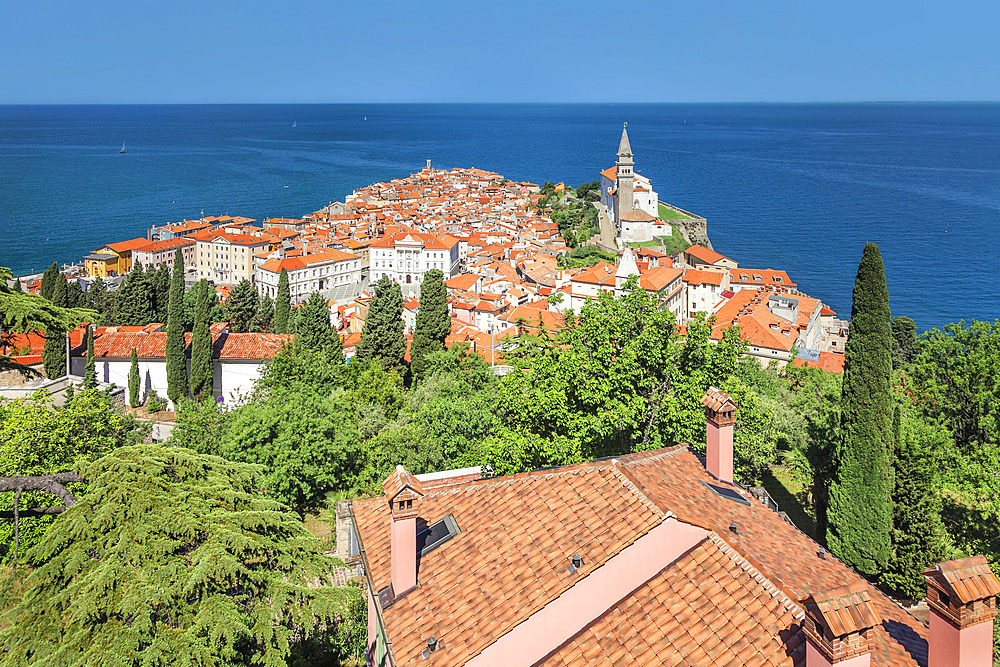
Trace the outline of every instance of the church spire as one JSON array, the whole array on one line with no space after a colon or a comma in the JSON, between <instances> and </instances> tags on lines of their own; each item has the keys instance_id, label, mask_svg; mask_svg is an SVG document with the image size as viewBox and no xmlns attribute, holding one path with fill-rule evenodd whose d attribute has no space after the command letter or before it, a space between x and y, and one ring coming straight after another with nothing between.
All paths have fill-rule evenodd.
<instances>
[{"instance_id":1,"label":"church spire","mask_svg":"<svg viewBox=\"0 0 1000 667\"><path fill-rule=\"evenodd\" d=\"M619 157L632 157L632 153L627 132L627 120L624 124L623 131L621 137L619 148L617 153Z\"/></svg>"}]
</instances>

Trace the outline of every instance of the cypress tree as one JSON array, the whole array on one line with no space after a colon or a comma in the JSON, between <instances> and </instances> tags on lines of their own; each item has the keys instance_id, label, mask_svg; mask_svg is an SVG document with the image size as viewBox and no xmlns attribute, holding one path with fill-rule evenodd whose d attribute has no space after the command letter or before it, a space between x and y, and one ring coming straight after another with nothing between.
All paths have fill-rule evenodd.
<instances>
[{"instance_id":1,"label":"cypress tree","mask_svg":"<svg viewBox=\"0 0 1000 667\"><path fill-rule=\"evenodd\" d=\"M39 292L41 296L51 301L56 284L56 279L59 274L58 266L55 261L44 271L41 281Z\"/></svg>"},{"instance_id":2,"label":"cypress tree","mask_svg":"<svg viewBox=\"0 0 1000 667\"><path fill-rule=\"evenodd\" d=\"M134 347L131 354L131 361L128 384L129 394L129 403L134 409L140 405L140 378L139 374L137 353Z\"/></svg>"},{"instance_id":3,"label":"cypress tree","mask_svg":"<svg viewBox=\"0 0 1000 667\"><path fill-rule=\"evenodd\" d=\"M950 436L944 429L924 422L916 415L907 415L901 437L895 440L892 551L888 567L882 578L882 583L902 597L915 600L922 598L926 591L925 581L920 573L927 568L948 558L950 549L947 536L941 517L942 506L936 469L936 453L948 449ZM898 429L899 411L898 407L894 431Z\"/></svg>"},{"instance_id":4,"label":"cypress tree","mask_svg":"<svg viewBox=\"0 0 1000 667\"><path fill-rule=\"evenodd\" d=\"M274 319L274 329L276 333L289 333L290 293L287 270L283 268L280 274L276 296Z\"/></svg>"},{"instance_id":5,"label":"cypress tree","mask_svg":"<svg viewBox=\"0 0 1000 667\"><path fill-rule=\"evenodd\" d=\"M45 332L45 341L43 351L43 366L46 376L51 379L61 377L67 374L65 351L65 331L54 327ZM52 295L52 304L57 307L65 308L67 299L67 282L65 276L57 274Z\"/></svg>"},{"instance_id":6,"label":"cypress tree","mask_svg":"<svg viewBox=\"0 0 1000 667\"><path fill-rule=\"evenodd\" d=\"M85 294L87 306L90 309L96 311L99 315L98 321L102 323L107 320L109 313L109 294L106 284L101 277L97 277L90 286Z\"/></svg>"},{"instance_id":7,"label":"cypress tree","mask_svg":"<svg viewBox=\"0 0 1000 667\"><path fill-rule=\"evenodd\" d=\"M94 389L97 385L96 372L94 354L94 348L93 331L92 327L88 325L87 330L87 352L84 381L83 385L85 389Z\"/></svg>"},{"instance_id":8,"label":"cypress tree","mask_svg":"<svg viewBox=\"0 0 1000 667\"><path fill-rule=\"evenodd\" d=\"M360 342L357 349L358 361L379 358L385 369L395 370L402 375L405 371L405 361L406 343L402 318L403 308L403 300L400 286L384 276L377 284L365 321Z\"/></svg>"},{"instance_id":9,"label":"cypress tree","mask_svg":"<svg viewBox=\"0 0 1000 667\"><path fill-rule=\"evenodd\" d=\"M197 295L197 303L195 313L195 323L192 337L191 370L191 392L194 397L199 400L212 397L214 389L213 364L212 355L213 349L210 328L209 315L211 306L209 292L211 288L205 280L199 282L195 288Z\"/></svg>"},{"instance_id":10,"label":"cypress tree","mask_svg":"<svg viewBox=\"0 0 1000 667\"><path fill-rule=\"evenodd\" d=\"M878 575L885 569L891 552L892 504L892 478L890 433L892 408L890 380L893 343L890 330L889 300L882 258L877 244L869 243L864 248L855 283L848 341L846 345L841 404L841 439L835 448L827 518L827 542L831 551L849 565L866 575Z\"/></svg>"},{"instance_id":11,"label":"cypress tree","mask_svg":"<svg viewBox=\"0 0 1000 667\"><path fill-rule=\"evenodd\" d=\"M24 291L23 286L19 278L15 278L14 280L14 284L12 287L13 290L18 292L22 292Z\"/></svg>"},{"instance_id":12,"label":"cypress tree","mask_svg":"<svg viewBox=\"0 0 1000 667\"><path fill-rule=\"evenodd\" d=\"M167 324L166 359L166 366L168 390L168 397L176 406L179 399L188 395L188 377L185 353L185 337L183 317L184 275L183 257L181 249L177 249L170 288Z\"/></svg>"},{"instance_id":13,"label":"cypress tree","mask_svg":"<svg viewBox=\"0 0 1000 667\"><path fill-rule=\"evenodd\" d=\"M67 283L67 306L70 308L81 308L86 306L86 298L79 280L75 280Z\"/></svg>"},{"instance_id":14,"label":"cypress tree","mask_svg":"<svg viewBox=\"0 0 1000 667\"><path fill-rule=\"evenodd\" d=\"M296 322L296 331L299 341L306 347L314 350L329 352L333 350L335 337L331 327L328 303L318 292L313 292L299 310Z\"/></svg>"},{"instance_id":15,"label":"cypress tree","mask_svg":"<svg viewBox=\"0 0 1000 667\"><path fill-rule=\"evenodd\" d=\"M171 282L171 273L169 267L165 264L155 271L151 267L147 273L147 280L151 287L150 291L152 296L154 315L155 322L165 323L169 315L169 293Z\"/></svg>"},{"instance_id":16,"label":"cypress tree","mask_svg":"<svg viewBox=\"0 0 1000 667\"><path fill-rule=\"evenodd\" d=\"M425 367L425 357L428 353L445 350L445 340L450 331L450 320L448 312L448 306L442 271L435 269L427 272L421 284L419 307L417 314L411 349L411 370L414 378L418 380L422 379Z\"/></svg>"},{"instance_id":17,"label":"cypress tree","mask_svg":"<svg viewBox=\"0 0 1000 667\"><path fill-rule=\"evenodd\" d=\"M144 326L154 321L156 317L153 300L153 291L147 274L143 269L141 262L135 262L131 271L120 286L115 299L115 323L119 325L132 326Z\"/></svg>"}]
</instances>

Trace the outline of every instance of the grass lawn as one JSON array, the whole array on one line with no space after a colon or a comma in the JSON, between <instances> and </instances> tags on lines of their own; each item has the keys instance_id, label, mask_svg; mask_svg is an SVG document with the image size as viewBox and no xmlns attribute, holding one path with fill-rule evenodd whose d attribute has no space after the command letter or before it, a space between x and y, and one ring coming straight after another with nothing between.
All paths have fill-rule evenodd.
<instances>
[{"instance_id":1,"label":"grass lawn","mask_svg":"<svg viewBox=\"0 0 1000 667\"><path fill-rule=\"evenodd\" d=\"M664 252L669 255L675 252L679 253L687 249L689 245L677 225L671 225L672 233L671 237L659 237L665 249Z\"/></svg>"},{"instance_id":2,"label":"grass lawn","mask_svg":"<svg viewBox=\"0 0 1000 667\"><path fill-rule=\"evenodd\" d=\"M661 240L652 240L645 242L632 242L628 243L629 246L634 247L640 247L655 248L661 246Z\"/></svg>"},{"instance_id":3,"label":"grass lawn","mask_svg":"<svg viewBox=\"0 0 1000 667\"><path fill-rule=\"evenodd\" d=\"M794 524L801 530L812 538L816 540L816 525L814 509L809 501L808 495L809 490L806 486L796 479L783 467L775 466L765 473L763 483L765 489L779 506L780 511L785 512Z\"/></svg>"},{"instance_id":4,"label":"grass lawn","mask_svg":"<svg viewBox=\"0 0 1000 667\"><path fill-rule=\"evenodd\" d=\"M689 219L689 216L679 212L662 204L658 204L659 218L664 220L681 219Z\"/></svg>"}]
</instances>

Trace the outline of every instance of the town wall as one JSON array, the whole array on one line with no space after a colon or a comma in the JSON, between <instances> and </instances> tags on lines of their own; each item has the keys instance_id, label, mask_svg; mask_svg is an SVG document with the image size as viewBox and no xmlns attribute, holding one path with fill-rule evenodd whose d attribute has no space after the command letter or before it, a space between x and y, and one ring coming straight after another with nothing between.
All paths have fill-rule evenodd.
<instances>
[{"instance_id":1,"label":"town wall","mask_svg":"<svg viewBox=\"0 0 1000 667\"><path fill-rule=\"evenodd\" d=\"M707 220L703 217L697 215L685 210L662 201L659 201L660 205L679 212L689 217L685 219L674 219L667 221L671 224L677 226L688 243L701 245L710 249L714 249L708 236L707 231Z\"/></svg>"}]
</instances>

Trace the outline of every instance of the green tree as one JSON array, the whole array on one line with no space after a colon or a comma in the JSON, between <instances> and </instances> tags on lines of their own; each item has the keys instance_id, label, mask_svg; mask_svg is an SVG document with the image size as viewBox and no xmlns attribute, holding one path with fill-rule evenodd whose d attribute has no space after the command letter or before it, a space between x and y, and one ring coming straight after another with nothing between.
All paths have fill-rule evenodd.
<instances>
[{"instance_id":1,"label":"green tree","mask_svg":"<svg viewBox=\"0 0 1000 667\"><path fill-rule=\"evenodd\" d=\"M79 280L75 280L67 282L67 307L74 308L81 308L86 307L87 301Z\"/></svg>"},{"instance_id":2,"label":"green tree","mask_svg":"<svg viewBox=\"0 0 1000 667\"><path fill-rule=\"evenodd\" d=\"M114 300L114 319L116 324L130 326L144 326L156 320L152 288L148 275L143 269L142 263L137 261L133 265L132 269L120 286Z\"/></svg>"},{"instance_id":3,"label":"green tree","mask_svg":"<svg viewBox=\"0 0 1000 667\"><path fill-rule=\"evenodd\" d=\"M257 315L259 300L258 293L248 279L244 279L232 289L224 305L225 318L228 322L230 331L237 333L244 333L249 332Z\"/></svg>"},{"instance_id":4,"label":"green tree","mask_svg":"<svg viewBox=\"0 0 1000 667\"><path fill-rule=\"evenodd\" d=\"M67 374L66 359L66 330L53 327L45 332L45 341L43 351L43 365L46 376L51 379L61 377ZM67 282L65 276L57 274L51 300L53 305L57 308L67 308Z\"/></svg>"},{"instance_id":5,"label":"green tree","mask_svg":"<svg viewBox=\"0 0 1000 667\"><path fill-rule=\"evenodd\" d=\"M340 339L333 332L330 320L330 315L328 303L318 292L313 292L300 308L296 322L296 332L303 345L311 349L323 351L329 354L336 348L342 358L342 346L338 345Z\"/></svg>"},{"instance_id":6,"label":"green tree","mask_svg":"<svg viewBox=\"0 0 1000 667\"><path fill-rule=\"evenodd\" d=\"M9 578L5 586L7 607L0 629L3 665L164 665L178 662L212 666L246 664L283 665L293 643L331 624L348 597L343 588L311 585L331 576L336 560L322 554L320 543L305 531L299 518L276 502L258 495L263 481L258 468L174 447L140 445L121 448L81 468L82 476L89 481L87 494L56 519L44 539L27 553L38 566Z\"/></svg>"},{"instance_id":7,"label":"green tree","mask_svg":"<svg viewBox=\"0 0 1000 667\"><path fill-rule=\"evenodd\" d=\"M191 347L191 393L194 398L200 400L212 398L214 390L213 349L209 318L210 310L210 287L206 281L200 281L195 287L197 294L197 304L195 322Z\"/></svg>"},{"instance_id":8,"label":"green tree","mask_svg":"<svg viewBox=\"0 0 1000 667\"><path fill-rule=\"evenodd\" d=\"M139 373L137 351L133 348L131 354L131 362L128 382L129 396L129 403L134 408L138 407L141 403L140 398L140 377Z\"/></svg>"},{"instance_id":9,"label":"green tree","mask_svg":"<svg viewBox=\"0 0 1000 667\"><path fill-rule=\"evenodd\" d=\"M881 582L900 597L918 601L926 594L926 584L920 572L933 565L949 558L950 548L941 518L942 506L936 456L949 448L950 435L944 430L909 414L902 421L898 406L894 417L895 449L895 480L893 498L892 552L886 570L882 573Z\"/></svg>"},{"instance_id":10,"label":"green tree","mask_svg":"<svg viewBox=\"0 0 1000 667\"><path fill-rule=\"evenodd\" d=\"M42 297L51 301L56 285L56 279L59 274L58 264L54 261L44 272L40 283L39 293Z\"/></svg>"},{"instance_id":11,"label":"green tree","mask_svg":"<svg viewBox=\"0 0 1000 667\"><path fill-rule=\"evenodd\" d=\"M402 375L405 370L406 343L402 318L403 308L403 300L400 286L383 277L377 284L365 321L360 342L357 348L358 360L379 359L386 368L394 370Z\"/></svg>"},{"instance_id":12,"label":"green tree","mask_svg":"<svg viewBox=\"0 0 1000 667\"><path fill-rule=\"evenodd\" d=\"M411 372L416 380L423 379L426 368L425 356L433 352L444 350L445 340L451 329L447 298L442 273L439 269L432 269L426 273L421 284L419 308L417 313L411 349Z\"/></svg>"},{"instance_id":13,"label":"green tree","mask_svg":"<svg viewBox=\"0 0 1000 667\"><path fill-rule=\"evenodd\" d=\"M179 400L189 395L187 362L185 353L186 343L183 319L184 267L182 250L178 248L176 252L169 293L169 305L167 323L167 337L165 355L168 390L168 398L176 405Z\"/></svg>"},{"instance_id":14,"label":"green tree","mask_svg":"<svg viewBox=\"0 0 1000 667\"><path fill-rule=\"evenodd\" d=\"M13 281L14 284L11 287L12 290L18 292L24 292L23 286L19 278L14 278Z\"/></svg>"},{"instance_id":15,"label":"green tree","mask_svg":"<svg viewBox=\"0 0 1000 667\"><path fill-rule=\"evenodd\" d=\"M80 463L94 459L113 448L136 443L148 431L132 418L113 408L108 393L95 390L77 391L67 398L62 406L54 406L50 397L43 389L27 398L12 400L0 410L0 476L41 475L72 470ZM53 516L22 517L19 523L19 553L23 556L25 549L38 542L52 522ZM20 509L36 509L59 505L51 495L40 492L24 492L18 504ZM12 556L13 526L10 522L0 522L0 561L9 562ZM14 493L0 493L0 510L9 511L13 509ZM70 488L79 495L84 489Z\"/></svg>"},{"instance_id":16,"label":"green tree","mask_svg":"<svg viewBox=\"0 0 1000 667\"><path fill-rule=\"evenodd\" d=\"M111 308L110 298L106 283L101 277L97 277L91 284L85 294L86 300L86 307L97 312L99 314L94 324L102 324L107 321Z\"/></svg>"},{"instance_id":17,"label":"green tree","mask_svg":"<svg viewBox=\"0 0 1000 667\"><path fill-rule=\"evenodd\" d=\"M155 322L166 323L169 316L169 300L171 281L171 273L170 269L166 264L162 264L159 268L154 270L151 266L147 270L147 281L151 287L150 292L152 296Z\"/></svg>"},{"instance_id":18,"label":"green tree","mask_svg":"<svg viewBox=\"0 0 1000 667\"><path fill-rule=\"evenodd\" d=\"M94 389L97 385L97 381L94 354L94 342L93 338L94 334L92 326L88 326L86 333L87 354L86 358L85 373L83 387L86 389Z\"/></svg>"},{"instance_id":19,"label":"green tree","mask_svg":"<svg viewBox=\"0 0 1000 667\"><path fill-rule=\"evenodd\" d=\"M340 384L343 365L335 366L326 352L306 347L300 339L296 338L282 348L277 355L265 364L254 384L253 394L254 400L265 398L273 393L296 389L322 395L328 395Z\"/></svg>"},{"instance_id":20,"label":"green tree","mask_svg":"<svg viewBox=\"0 0 1000 667\"><path fill-rule=\"evenodd\" d=\"M892 342L890 327L889 300L883 262L877 245L869 243L864 248L855 283L849 337L846 345L841 406L841 440L837 444L833 459L833 478L829 491L827 542L831 551L849 565L867 575L877 575L885 569L891 552L892 504L892 480L890 426L893 403L890 385Z\"/></svg>"},{"instance_id":21,"label":"green tree","mask_svg":"<svg viewBox=\"0 0 1000 667\"><path fill-rule=\"evenodd\" d=\"M891 331L894 344L893 360L895 365L911 363L919 349L920 342L917 336L916 324L911 318L904 316L897 316L891 318Z\"/></svg>"},{"instance_id":22,"label":"green tree","mask_svg":"<svg viewBox=\"0 0 1000 667\"><path fill-rule=\"evenodd\" d=\"M274 329L276 333L289 333L290 294L287 270L282 268L279 279L276 296L274 320Z\"/></svg>"},{"instance_id":23,"label":"green tree","mask_svg":"<svg viewBox=\"0 0 1000 667\"><path fill-rule=\"evenodd\" d=\"M255 331L266 332L272 332L274 324L274 303L269 295L265 294L261 299L257 316L253 328Z\"/></svg>"},{"instance_id":24,"label":"green tree","mask_svg":"<svg viewBox=\"0 0 1000 667\"><path fill-rule=\"evenodd\" d=\"M208 320L210 325L224 320L223 309L219 299L219 294L207 279L200 279L195 286L185 292L183 301L184 315L183 313L185 331L193 331L195 323L195 318L197 307L197 301L200 287L203 282L208 295L209 307L209 313Z\"/></svg>"}]
</instances>

